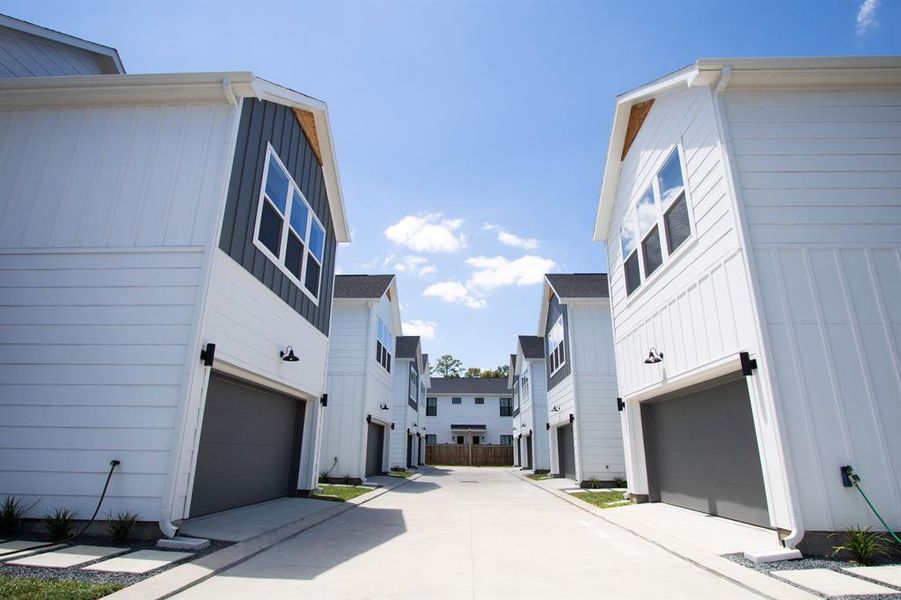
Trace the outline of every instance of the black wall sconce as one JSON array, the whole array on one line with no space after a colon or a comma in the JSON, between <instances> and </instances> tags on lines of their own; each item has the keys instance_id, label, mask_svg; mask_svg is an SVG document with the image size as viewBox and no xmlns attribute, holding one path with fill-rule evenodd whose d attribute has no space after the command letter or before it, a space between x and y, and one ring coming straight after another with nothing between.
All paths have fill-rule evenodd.
<instances>
[{"instance_id":1,"label":"black wall sconce","mask_svg":"<svg viewBox=\"0 0 901 600\"><path fill-rule=\"evenodd\" d=\"M623 402L622 398L617 398L617 410L620 412L624 411L625 405L624 400Z\"/></svg>"},{"instance_id":2,"label":"black wall sconce","mask_svg":"<svg viewBox=\"0 0 901 600\"><path fill-rule=\"evenodd\" d=\"M393 430L395 429L395 424L393 421L390 426L390 429Z\"/></svg>"},{"instance_id":3,"label":"black wall sconce","mask_svg":"<svg viewBox=\"0 0 901 600\"><path fill-rule=\"evenodd\" d=\"M569 420L570 424L574 423L575 417L574 419L574 414L570 413L569 416Z\"/></svg>"},{"instance_id":4,"label":"black wall sconce","mask_svg":"<svg viewBox=\"0 0 901 600\"><path fill-rule=\"evenodd\" d=\"M293 346L287 346L285 350L280 351L280 356L283 361L288 362L298 362L299 358L295 355L294 351Z\"/></svg>"},{"instance_id":5,"label":"black wall sconce","mask_svg":"<svg viewBox=\"0 0 901 600\"><path fill-rule=\"evenodd\" d=\"M366 422L369 423L373 422L372 421L372 415L370 414L368 414L366 418Z\"/></svg>"},{"instance_id":6,"label":"black wall sconce","mask_svg":"<svg viewBox=\"0 0 901 600\"><path fill-rule=\"evenodd\" d=\"M529 436L532 436L533 432L533 431L531 428L529 431Z\"/></svg>"},{"instance_id":7,"label":"black wall sconce","mask_svg":"<svg viewBox=\"0 0 901 600\"><path fill-rule=\"evenodd\" d=\"M560 410L559 406L554 406L553 408L552 406L551 412L560 412Z\"/></svg>"},{"instance_id":8,"label":"black wall sconce","mask_svg":"<svg viewBox=\"0 0 901 600\"><path fill-rule=\"evenodd\" d=\"M758 368L757 359L751 359L748 352L740 352L739 355L743 376L748 377L752 375L754 370Z\"/></svg>"},{"instance_id":9,"label":"black wall sconce","mask_svg":"<svg viewBox=\"0 0 901 600\"><path fill-rule=\"evenodd\" d=\"M204 366L212 366L214 360L216 345L213 343L207 343L201 350L200 354L200 358Z\"/></svg>"},{"instance_id":10,"label":"black wall sconce","mask_svg":"<svg viewBox=\"0 0 901 600\"><path fill-rule=\"evenodd\" d=\"M546 430L548 430L549 431L551 427L550 423L546 423Z\"/></svg>"},{"instance_id":11,"label":"black wall sconce","mask_svg":"<svg viewBox=\"0 0 901 600\"><path fill-rule=\"evenodd\" d=\"M655 364L660 363L663 359L663 352L658 352L656 348L652 347L649 352L648 358L644 360L644 364Z\"/></svg>"},{"instance_id":12,"label":"black wall sconce","mask_svg":"<svg viewBox=\"0 0 901 600\"><path fill-rule=\"evenodd\" d=\"M320 403L322 407L327 407L328 403L328 394L323 394L320 399Z\"/></svg>"},{"instance_id":13,"label":"black wall sconce","mask_svg":"<svg viewBox=\"0 0 901 600\"><path fill-rule=\"evenodd\" d=\"M389 410L387 403L384 403L380 405L380 409L383 410Z\"/></svg>"}]
</instances>

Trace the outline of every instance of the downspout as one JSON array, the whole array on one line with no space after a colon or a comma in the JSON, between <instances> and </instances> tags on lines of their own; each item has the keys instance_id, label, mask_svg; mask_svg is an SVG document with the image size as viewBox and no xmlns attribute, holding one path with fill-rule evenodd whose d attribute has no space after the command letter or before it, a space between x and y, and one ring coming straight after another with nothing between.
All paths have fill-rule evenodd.
<instances>
[{"instance_id":1,"label":"downspout","mask_svg":"<svg viewBox=\"0 0 901 600\"><path fill-rule=\"evenodd\" d=\"M756 266L749 242L749 233L743 210L743 202L741 190L737 184L738 175L734 160L731 136L725 116L723 97L732 76L732 69L730 65L723 65L720 77L713 94L713 103L716 120L723 146L723 158L728 173L727 184L733 199L733 207L736 216L737 232L742 246L745 250L742 255L749 287L751 291L750 301L755 315L754 324L755 332L763 348L768 350L770 346L765 328L761 325L763 305L759 290L755 284L752 275L757 273ZM783 487L787 490L789 498L788 516L791 529L788 535L781 539L782 545L789 549L795 549L804 537L805 531L802 518L789 448L785 442L787 438L781 407L775 398L775 390L768 365L769 352L762 352L758 358L764 368L759 371L766 374L763 382L765 389L769 390L772 400L771 411L775 422L784 463L783 467L780 471Z\"/></svg>"}]
</instances>

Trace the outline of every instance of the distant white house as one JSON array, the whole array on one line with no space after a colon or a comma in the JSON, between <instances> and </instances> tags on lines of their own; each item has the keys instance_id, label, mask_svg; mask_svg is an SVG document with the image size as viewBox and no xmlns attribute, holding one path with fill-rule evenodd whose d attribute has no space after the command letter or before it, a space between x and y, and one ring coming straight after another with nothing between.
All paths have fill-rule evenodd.
<instances>
[{"instance_id":1,"label":"distant white house","mask_svg":"<svg viewBox=\"0 0 901 600\"><path fill-rule=\"evenodd\" d=\"M328 477L360 481L388 470L390 442L404 433L394 421L395 386L399 383L396 377L396 339L402 333L395 275L338 275L335 279L335 289L332 319L332 333L328 366L328 404L324 418L319 467L320 473Z\"/></svg>"},{"instance_id":2,"label":"distant white house","mask_svg":"<svg viewBox=\"0 0 901 600\"><path fill-rule=\"evenodd\" d=\"M514 454L514 465L540 473L547 473L550 469L549 431L547 409L547 385L545 355L545 341L543 337L535 336L519 336L517 342L517 354L512 355L508 382L513 392L514 405L513 418Z\"/></svg>"},{"instance_id":3,"label":"distant white house","mask_svg":"<svg viewBox=\"0 0 901 600\"><path fill-rule=\"evenodd\" d=\"M540 312L538 332L544 340L547 389L547 420L550 426L550 471L583 484L594 481L612 484L625 476L625 462L622 442L621 419L617 404L617 381L613 350L613 334L609 304L607 276L603 274L550 274L545 276Z\"/></svg>"},{"instance_id":4,"label":"distant white house","mask_svg":"<svg viewBox=\"0 0 901 600\"><path fill-rule=\"evenodd\" d=\"M93 511L112 460L119 460L103 508L104 512L135 511L143 521L158 521L163 533L174 536L179 519L282 496L306 493L316 486L320 402L325 386L335 248L349 239L326 106L322 102L243 72L124 75L115 51L32 26L20 26L3 19L2 45L19 49L15 59L37 77L0 78L0 282L0 322L3 344L0 366L0 493L41 500L30 514L36 517L57 506L72 509L85 519ZM25 57L44 57L60 70L39 69ZM30 42L58 50L36 52Z\"/></svg>"},{"instance_id":5,"label":"distant white house","mask_svg":"<svg viewBox=\"0 0 901 600\"><path fill-rule=\"evenodd\" d=\"M420 430L420 424L425 413L426 394L430 379L427 354L423 354L419 336L402 336L397 338L394 377L394 396L392 408L392 422L394 429L391 438L389 454L389 468L399 470L422 465L424 458L425 439Z\"/></svg>"},{"instance_id":6,"label":"distant white house","mask_svg":"<svg viewBox=\"0 0 901 600\"><path fill-rule=\"evenodd\" d=\"M512 392L505 378L433 378L427 393L425 415L423 422L427 444L478 444L509 445L513 443L511 431L513 408Z\"/></svg>"},{"instance_id":7,"label":"distant white house","mask_svg":"<svg viewBox=\"0 0 901 600\"><path fill-rule=\"evenodd\" d=\"M825 550L824 533L858 525L882 527L855 490L844 486L839 467L852 465L873 503L894 528L901 526L901 198L901 57L704 60L617 97L594 238L606 241L620 393L625 402L629 490L634 495L779 529L786 546Z\"/></svg>"}]
</instances>

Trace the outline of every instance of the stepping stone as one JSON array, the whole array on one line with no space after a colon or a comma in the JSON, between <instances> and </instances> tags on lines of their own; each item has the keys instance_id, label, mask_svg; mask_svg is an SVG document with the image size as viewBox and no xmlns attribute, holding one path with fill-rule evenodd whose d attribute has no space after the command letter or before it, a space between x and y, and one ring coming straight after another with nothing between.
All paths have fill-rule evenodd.
<instances>
[{"instance_id":1,"label":"stepping stone","mask_svg":"<svg viewBox=\"0 0 901 600\"><path fill-rule=\"evenodd\" d=\"M3 554L7 552L17 552L27 550L33 547L42 546L45 542L38 541L16 540L11 540L9 541L4 541L0 542L0 554Z\"/></svg>"},{"instance_id":2,"label":"stepping stone","mask_svg":"<svg viewBox=\"0 0 901 600\"><path fill-rule=\"evenodd\" d=\"M791 582L827 596L847 596L877 594L895 594L895 590L825 568L781 571L770 571L771 575Z\"/></svg>"},{"instance_id":3,"label":"stepping stone","mask_svg":"<svg viewBox=\"0 0 901 600\"><path fill-rule=\"evenodd\" d=\"M67 568L109 556L129 551L129 548L121 548L85 545L79 545L35 555L10 561L7 564L41 567L60 568Z\"/></svg>"},{"instance_id":4,"label":"stepping stone","mask_svg":"<svg viewBox=\"0 0 901 600\"><path fill-rule=\"evenodd\" d=\"M0 562L5 561L11 561L11 560L53 550L64 547L63 543L46 546L41 542L22 542L28 544L20 550L16 550L9 548L4 549L5 543L0 543ZM10 541L5 544L10 544Z\"/></svg>"},{"instance_id":5,"label":"stepping stone","mask_svg":"<svg viewBox=\"0 0 901 600\"><path fill-rule=\"evenodd\" d=\"M855 575L882 582L889 585L901 587L901 565L886 565L882 566L852 567L843 569Z\"/></svg>"},{"instance_id":6,"label":"stepping stone","mask_svg":"<svg viewBox=\"0 0 901 600\"><path fill-rule=\"evenodd\" d=\"M154 550L142 550L107 560L85 567L85 570L142 574L192 556L192 553Z\"/></svg>"}]
</instances>

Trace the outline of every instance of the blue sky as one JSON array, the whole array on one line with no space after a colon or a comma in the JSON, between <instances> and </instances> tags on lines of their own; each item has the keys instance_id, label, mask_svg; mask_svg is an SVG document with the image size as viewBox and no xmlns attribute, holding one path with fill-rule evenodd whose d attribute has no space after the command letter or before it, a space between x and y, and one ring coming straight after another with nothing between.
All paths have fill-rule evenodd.
<instances>
[{"instance_id":1,"label":"blue sky","mask_svg":"<svg viewBox=\"0 0 901 600\"><path fill-rule=\"evenodd\" d=\"M353 240L338 252L339 272L398 272L403 321L425 336L424 348L434 355L453 353L468 366L495 367L515 349L515 335L536 333L542 272L593 272L605 270L604 248L590 238L615 95L704 57L866 54L898 54L901 49L901 3L884 0L837 0L828 2L554 3L294 3L36 2L0 2L0 12L118 48L129 73L192 71L246 70L328 102Z\"/></svg>"}]
</instances>

